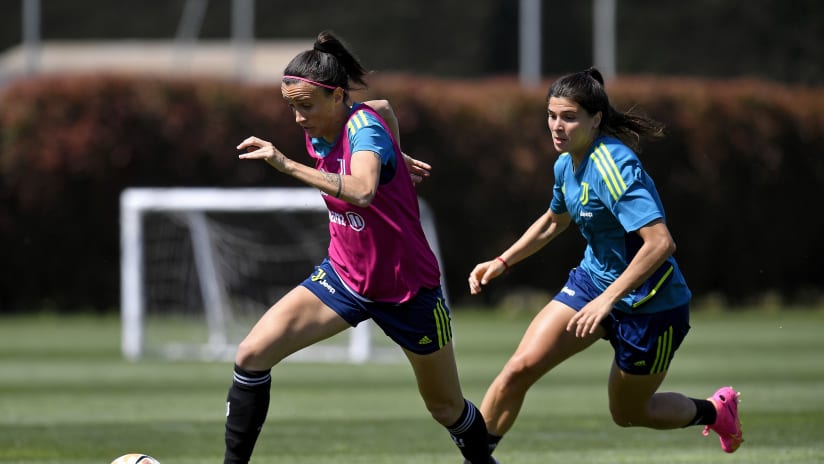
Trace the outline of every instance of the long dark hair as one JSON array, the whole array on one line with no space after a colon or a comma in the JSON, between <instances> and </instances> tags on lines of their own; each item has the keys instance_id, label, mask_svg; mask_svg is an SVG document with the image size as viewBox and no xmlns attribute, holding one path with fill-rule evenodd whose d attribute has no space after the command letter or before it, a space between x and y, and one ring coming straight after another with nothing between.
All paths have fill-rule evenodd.
<instances>
[{"instance_id":1,"label":"long dark hair","mask_svg":"<svg viewBox=\"0 0 824 464\"><path fill-rule=\"evenodd\" d=\"M547 102L551 97L562 98L569 98L581 106L588 114L593 115L600 111L602 115L600 130L602 134L614 136L636 152L640 152L640 142L642 137L655 139L663 137L664 124L631 110L624 113L613 108L610 103L604 87L604 80L600 72L596 68L592 67L584 71L568 74L559 78L550 85L547 94Z\"/></svg>"},{"instance_id":2,"label":"long dark hair","mask_svg":"<svg viewBox=\"0 0 824 464\"><path fill-rule=\"evenodd\" d=\"M366 89L367 86L363 79L367 72L360 62L336 36L330 31L321 31L317 37L312 49L302 52L293 58L282 73L286 76L295 76L305 78L326 85L334 87L340 87L346 91L352 90L351 84L355 83ZM291 82L287 77L284 82ZM331 88L326 90L331 92Z\"/></svg>"}]
</instances>

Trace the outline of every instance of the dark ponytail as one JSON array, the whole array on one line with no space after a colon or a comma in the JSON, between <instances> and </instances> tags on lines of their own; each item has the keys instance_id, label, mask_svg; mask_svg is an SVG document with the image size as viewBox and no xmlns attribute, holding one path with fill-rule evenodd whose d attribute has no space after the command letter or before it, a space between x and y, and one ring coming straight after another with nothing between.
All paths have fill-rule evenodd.
<instances>
[{"instance_id":1,"label":"dark ponytail","mask_svg":"<svg viewBox=\"0 0 824 464\"><path fill-rule=\"evenodd\" d=\"M294 76L307 79L333 87L341 87L346 91L353 90L350 83L354 83L363 88L367 87L363 77L368 73L359 61L338 38L329 31L323 31L317 37L312 49L302 52L292 59L283 72L284 76ZM285 82L289 82L289 78L285 78Z\"/></svg>"},{"instance_id":2,"label":"dark ponytail","mask_svg":"<svg viewBox=\"0 0 824 464\"><path fill-rule=\"evenodd\" d=\"M569 98L581 106L588 114L593 115L600 111L602 115L600 130L602 134L613 136L617 138L636 152L640 152L640 142L642 137L651 138L662 138L664 125L642 114L636 113L631 109L626 112L619 112L611 106L605 90L603 76L596 68L592 67L587 70L563 76L552 83L548 90L547 100L552 97L561 98Z\"/></svg>"}]
</instances>

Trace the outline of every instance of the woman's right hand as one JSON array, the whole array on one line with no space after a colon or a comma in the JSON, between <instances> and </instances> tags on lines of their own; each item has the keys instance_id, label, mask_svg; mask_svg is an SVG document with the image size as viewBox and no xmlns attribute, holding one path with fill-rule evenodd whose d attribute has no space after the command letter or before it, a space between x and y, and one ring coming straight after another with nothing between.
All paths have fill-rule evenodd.
<instances>
[{"instance_id":1,"label":"woman's right hand","mask_svg":"<svg viewBox=\"0 0 824 464\"><path fill-rule=\"evenodd\" d=\"M239 159L259 159L265 161L280 171L284 171L286 162L288 162L288 158L268 141L253 136L246 139L236 147L239 150L246 150L246 152L238 156Z\"/></svg>"},{"instance_id":2,"label":"woman's right hand","mask_svg":"<svg viewBox=\"0 0 824 464\"><path fill-rule=\"evenodd\" d=\"M479 294L482 290L482 286L486 285L491 280L499 276L505 272L506 268L502 262L496 258L496 259L491 260L477 264L470 273L468 281L469 283L470 293L473 295Z\"/></svg>"}]
</instances>

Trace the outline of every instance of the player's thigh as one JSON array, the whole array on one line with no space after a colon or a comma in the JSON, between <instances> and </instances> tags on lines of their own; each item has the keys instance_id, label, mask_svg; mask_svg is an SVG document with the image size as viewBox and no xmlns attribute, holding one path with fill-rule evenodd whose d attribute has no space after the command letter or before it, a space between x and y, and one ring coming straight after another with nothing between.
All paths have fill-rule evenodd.
<instances>
[{"instance_id":1,"label":"player's thigh","mask_svg":"<svg viewBox=\"0 0 824 464\"><path fill-rule=\"evenodd\" d=\"M613 327L610 338L615 354L609 382L609 394L611 411L641 410L657 390L663 381L671 362L689 330L689 307L685 305L666 311L648 314L628 314L614 313Z\"/></svg>"},{"instance_id":2,"label":"player's thigh","mask_svg":"<svg viewBox=\"0 0 824 464\"><path fill-rule=\"evenodd\" d=\"M656 392L666 377L666 371L643 375L631 374L624 371L613 361L609 378L608 391L610 409L613 413L628 412L633 413L645 410L650 399Z\"/></svg>"},{"instance_id":3,"label":"player's thigh","mask_svg":"<svg viewBox=\"0 0 824 464\"><path fill-rule=\"evenodd\" d=\"M529 371L538 377L575 354L587 348L604 335L604 330L600 326L595 333L581 338L575 336L574 332L566 331L567 324L575 313L574 309L556 300L551 300L534 318L525 332L515 352L507 363L508 368L518 371Z\"/></svg>"},{"instance_id":4,"label":"player's thigh","mask_svg":"<svg viewBox=\"0 0 824 464\"><path fill-rule=\"evenodd\" d=\"M266 311L239 346L237 358L238 364L250 369L267 369L292 353L338 333L350 327L347 322L305 287L297 286Z\"/></svg>"}]
</instances>

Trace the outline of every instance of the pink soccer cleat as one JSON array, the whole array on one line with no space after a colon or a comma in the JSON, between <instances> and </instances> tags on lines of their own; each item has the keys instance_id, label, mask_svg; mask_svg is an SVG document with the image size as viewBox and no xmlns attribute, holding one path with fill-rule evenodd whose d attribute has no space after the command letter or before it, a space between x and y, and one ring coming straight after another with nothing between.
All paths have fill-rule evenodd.
<instances>
[{"instance_id":1,"label":"pink soccer cleat","mask_svg":"<svg viewBox=\"0 0 824 464\"><path fill-rule=\"evenodd\" d=\"M731 453L737 450L740 445L743 441L741 424L739 419L738 410L739 397L740 393L735 391L731 386L719 388L712 397L707 399L713 403L716 409L717 417L715 423L704 428L702 435L707 436L710 430L715 431L719 436L721 447L724 452Z\"/></svg>"}]
</instances>

